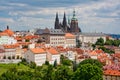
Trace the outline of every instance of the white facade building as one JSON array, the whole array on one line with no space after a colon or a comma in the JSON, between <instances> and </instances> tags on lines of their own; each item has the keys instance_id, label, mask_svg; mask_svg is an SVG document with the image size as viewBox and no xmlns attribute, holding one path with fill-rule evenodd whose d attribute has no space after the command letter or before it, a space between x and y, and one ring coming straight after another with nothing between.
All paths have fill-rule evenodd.
<instances>
[{"instance_id":1,"label":"white facade building","mask_svg":"<svg viewBox=\"0 0 120 80\"><path fill-rule=\"evenodd\" d=\"M36 65L40 66L45 63L46 59L46 51L41 48L35 48L28 50L25 54L25 59L29 62L35 62L36 64Z\"/></svg>"},{"instance_id":2,"label":"white facade building","mask_svg":"<svg viewBox=\"0 0 120 80\"><path fill-rule=\"evenodd\" d=\"M78 35L78 40L79 40L83 43L94 43L92 44L96 43L97 39L102 38L103 38L104 41L106 41L106 35L102 33L81 33L79 34Z\"/></svg>"},{"instance_id":3,"label":"white facade building","mask_svg":"<svg viewBox=\"0 0 120 80\"><path fill-rule=\"evenodd\" d=\"M15 37L13 37L5 35L1 35L0 38L0 45L8 44L6 45L10 44L14 44L17 43L17 40L13 38Z\"/></svg>"},{"instance_id":4,"label":"white facade building","mask_svg":"<svg viewBox=\"0 0 120 80\"><path fill-rule=\"evenodd\" d=\"M65 36L65 46L63 47L76 47L76 36L70 33L66 33Z\"/></svg>"},{"instance_id":5,"label":"white facade building","mask_svg":"<svg viewBox=\"0 0 120 80\"><path fill-rule=\"evenodd\" d=\"M48 60L50 64L54 64L55 60L57 61L57 64L60 64L60 54L56 49L52 48L51 48L47 50L47 60Z\"/></svg>"}]
</instances>

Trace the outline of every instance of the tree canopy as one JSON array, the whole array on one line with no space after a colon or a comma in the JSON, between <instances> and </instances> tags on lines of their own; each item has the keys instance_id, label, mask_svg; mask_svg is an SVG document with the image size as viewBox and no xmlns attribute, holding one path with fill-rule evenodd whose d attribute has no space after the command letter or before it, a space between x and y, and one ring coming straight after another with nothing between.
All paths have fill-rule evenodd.
<instances>
[{"instance_id":1,"label":"tree canopy","mask_svg":"<svg viewBox=\"0 0 120 80\"><path fill-rule=\"evenodd\" d=\"M103 79L102 76L103 72L102 74L102 69L95 65L92 65L88 63L89 64L83 64L79 66L79 67L74 74L72 78L72 80L102 80Z\"/></svg>"},{"instance_id":2,"label":"tree canopy","mask_svg":"<svg viewBox=\"0 0 120 80\"><path fill-rule=\"evenodd\" d=\"M79 66L83 65L84 64L88 64L88 63L92 65L99 66L97 67L102 68L102 65L98 60L94 59L87 59L83 60L82 62L80 62Z\"/></svg>"}]
</instances>

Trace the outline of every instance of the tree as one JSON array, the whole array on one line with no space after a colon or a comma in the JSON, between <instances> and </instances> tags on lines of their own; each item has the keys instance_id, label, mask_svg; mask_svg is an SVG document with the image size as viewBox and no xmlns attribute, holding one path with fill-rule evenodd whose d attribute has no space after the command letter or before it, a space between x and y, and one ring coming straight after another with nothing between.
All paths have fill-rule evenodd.
<instances>
[{"instance_id":1,"label":"tree","mask_svg":"<svg viewBox=\"0 0 120 80\"><path fill-rule=\"evenodd\" d=\"M77 45L76 45L78 48L81 47L82 42L81 44L80 40L78 40L76 41Z\"/></svg>"},{"instance_id":2,"label":"tree","mask_svg":"<svg viewBox=\"0 0 120 80\"><path fill-rule=\"evenodd\" d=\"M92 65L99 66L97 67L102 68L102 65L98 60L94 59L87 59L83 60L82 62L80 62L79 66L83 65L84 64L88 64L88 63Z\"/></svg>"},{"instance_id":3,"label":"tree","mask_svg":"<svg viewBox=\"0 0 120 80\"><path fill-rule=\"evenodd\" d=\"M96 48L96 45L94 44L92 44L93 50Z\"/></svg>"},{"instance_id":4,"label":"tree","mask_svg":"<svg viewBox=\"0 0 120 80\"><path fill-rule=\"evenodd\" d=\"M61 64L65 65L70 66L72 65L72 61L65 57L66 56L61 55L60 60Z\"/></svg>"},{"instance_id":5,"label":"tree","mask_svg":"<svg viewBox=\"0 0 120 80\"><path fill-rule=\"evenodd\" d=\"M45 61L45 65L49 65L49 61Z\"/></svg>"},{"instance_id":6,"label":"tree","mask_svg":"<svg viewBox=\"0 0 120 80\"><path fill-rule=\"evenodd\" d=\"M113 45L113 42L115 41L107 39L105 43L105 45Z\"/></svg>"},{"instance_id":7,"label":"tree","mask_svg":"<svg viewBox=\"0 0 120 80\"><path fill-rule=\"evenodd\" d=\"M57 60L55 60L53 65L56 69L57 65Z\"/></svg>"},{"instance_id":8,"label":"tree","mask_svg":"<svg viewBox=\"0 0 120 80\"><path fill-rule=\"evenodd\" d=\"M99 40L98 38L95 44L98 45L103 46L104 45L104 41L103 38L99 38Z\"/></svg>"},{"instance_id":9,"label":"tree","mask_svg":"<svg viewBox=\"0 0 120 80\"><path fill-rule=\"evenodd\" d=\"M76 62L77 61L73 61L73 71L76 71L77 70L77 66L78 66Z\"/></svg>"},{"instance_id":10,"label":"tree","mask_svg":"<svg viewBox=\"0 0 120 80\"><path fill-rule=\"evenodd\" d=\"M52 80L70 80L72 76L73 73L71 69L67 66L62 65L60 66L57 67L57 70L54 71L54 79Z\"/></svg>"},{"instance_id":11,"label":"tree","mask_svg":"<svg viewBox=\"0 0 120 80\"><path fill-rule=\"evenodd\" d=\"M79 67L74 74L72 78L72 80L103 80L102 75L103 75L102 70L102 69L95 65L92 65L88 63L86 64L80 65Z\"/></svg>"},{"instance_id":12,"label":"tree","mask_svg":"<svg viewBox=\"0 0 120 80\"><path fill-rule=\"evenodd\" d=\"M31 66L29 67L35 69L36 67L36 63L34 62L30 62L29 66Z\"/></svg>"},{"instance_id":13,"label":"tree","mask_svg":"<svg viewBox=\"0 0 120 80\"><path fill-rule=\"evenodd\" d=\"M110 49L103 47L105 46L101 46L97 49L102 49L105 53L109 53L110 54L114 53L114 51Z\"/></svg>"}]
</instances>

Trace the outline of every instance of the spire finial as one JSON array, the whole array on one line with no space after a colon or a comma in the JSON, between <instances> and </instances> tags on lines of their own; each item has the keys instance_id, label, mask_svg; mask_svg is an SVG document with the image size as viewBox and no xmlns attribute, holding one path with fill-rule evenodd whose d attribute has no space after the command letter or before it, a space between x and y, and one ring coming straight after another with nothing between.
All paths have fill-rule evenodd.
<instances>
[{"instance_id":1,"label":"spire finial","mask_svg":"<svg viewBox=\"0 0 120 80\"><path fill-rule=\"evenodd\" d=\"M9 29L9 26L7 24L7 29Z\"/></svg>"},{"instance_id":2,"label":"spire finial","mask_svg":"<svg viewBox=\"0 0 120 80\"><path fill-rule=\"evenodd\" d=\"M75 8L73 11L73 17L75 17Z\"/></svg>"}]
</instances>

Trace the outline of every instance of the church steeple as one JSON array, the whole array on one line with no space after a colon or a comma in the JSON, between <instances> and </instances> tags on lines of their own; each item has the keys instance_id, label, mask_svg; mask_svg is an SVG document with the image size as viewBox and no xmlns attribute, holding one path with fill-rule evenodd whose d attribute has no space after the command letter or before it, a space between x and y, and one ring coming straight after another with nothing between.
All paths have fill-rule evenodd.
<instances>
[{"instance_id":1,"label":"church steeple","mask_svg":"<svg viewBox=\"0 0 120 80\"><path fill-rule=\"evenodd\" d=\"M67 24L66 15L64 11L63 23L63 28L66 32L67 30Z\"/></svg>"},{"instance_id":2,"label":"church steeple","mask_svg":"<svg viewBox=\"0 0 120 80\"><path fill-rule=\"evenodd\" d=\"M73 16L71 20L70 28L71 32L75 33L80 32L81 32L81 30L78 25L78 19L76 18L75 9L73 12Z\"/></svg>"},{"instance_id":3,"label":"church steeple","mask_svg":"<svg viewBox=\"0 0 120 80\"><path fill-rule=\"evenodd\" d=\"M72 20L77 20L75 11L74 9L73 14Z\"/></svg>"},{"instance_id":4,"label":"church steeple","mask_svg":"<svg viewBox=\"0 0 120 80\"><path fill-rule=\"evenodd\" d=\"M58 11L56 14L55 23L55 27L54 28L56 29L60 29L59 20L58 15Z\"/></svg>"}]
</instances>

